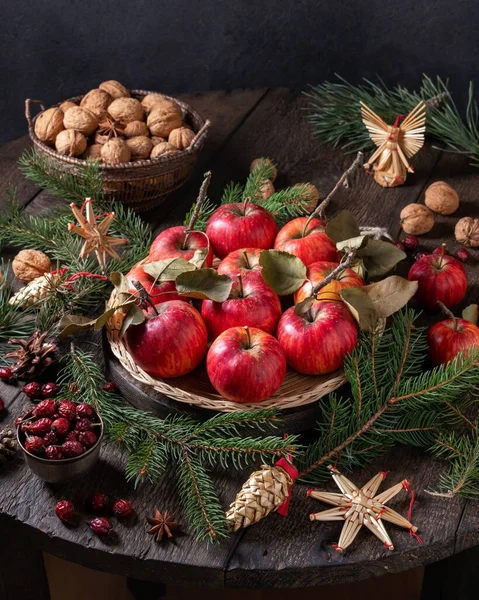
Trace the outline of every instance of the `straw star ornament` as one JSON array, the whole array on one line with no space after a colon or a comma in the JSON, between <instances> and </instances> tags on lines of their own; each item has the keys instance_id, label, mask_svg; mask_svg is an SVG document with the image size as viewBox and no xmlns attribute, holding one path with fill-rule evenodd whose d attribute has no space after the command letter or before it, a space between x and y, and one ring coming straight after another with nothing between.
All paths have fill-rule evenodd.
<instances>
[{"instance_id":1,"label":"straw star ornament","mask_svg":"<svg viewBox=\"0 0 479 600\"><path fill-rule=\"evenodd\" d=\"M81 259L94 251L99 264L103 273L105 272L107 255L117 260L119 256L113 248L117 246L128 244L127 238L119 238L108 235L108 230L115 217L115 212L106 213L104 218L101 222L97 222L97 218L94 212L91 199L87 198L80 210L77 208L74 203L70 204L71 209L78 222L78 226L72 223L68 225L68 230L77 234L84 238L85 241L80 254Z\"/></svg>"},{"instance_id":2,"label":"straw star ornament","mask_svg":"<svg viewBox=\"0 0 479 600\"><path fill-rule=\"evenodd\" d=\"M418 528L409 522L414 495L406 479L377 495L376 492L388 473L381 472L376 475L360 489L344 476L334 466L329 466L333 478L342 493L330 493L313 490L308 490L307 495L336 507L309 516L311 520L326 521L345 520L338 544L333 546L338 552L342 552L351 545L363 525L382 541L386 549L393 550L394 546L385 528L383 521L387 521L409 530L411 534L421 543L416 533ZM409 491L412 495L408 518L406 519L385 504L403 490Z\"/></svg>"}]
</instances>

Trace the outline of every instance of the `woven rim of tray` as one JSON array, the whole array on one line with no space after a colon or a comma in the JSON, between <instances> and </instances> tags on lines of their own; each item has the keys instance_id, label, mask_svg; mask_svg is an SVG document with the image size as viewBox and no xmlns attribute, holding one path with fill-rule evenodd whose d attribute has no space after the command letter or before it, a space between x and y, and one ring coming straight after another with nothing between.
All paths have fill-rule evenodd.
<instances>
[{"instance_id":1,"label":"woven rim of tray","mask_svg":"<svg viewBox=\"0 0 479 600\"><path fill-rule=\"evenodd\" d=\"M159 392L177 401L195 405L201 408L222 412L230 412L269 408L287 409L301 407L312 403L342 386L346 380L344 372L340 370L328 375L320 376L303 375L289 369L279 389L273 396L266 400L258 403L237 403L226 400L215 391L207 376L205 369L199 368L187 375L178 378L166 380L153 378L140 368L134 361L127 349L125 342L118 336L124 316L120 311L116 311L106 325L107 336L111 350L122 366L133 378ZM116 291L114 290L108 302L108 307L112 307L118 304Z\"/></svg>"}]
</instances>

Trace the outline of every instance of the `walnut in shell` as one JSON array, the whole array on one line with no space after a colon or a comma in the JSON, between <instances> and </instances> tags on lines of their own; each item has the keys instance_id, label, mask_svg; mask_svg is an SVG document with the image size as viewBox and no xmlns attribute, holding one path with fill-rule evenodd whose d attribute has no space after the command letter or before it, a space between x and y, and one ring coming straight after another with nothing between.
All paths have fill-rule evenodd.
<instances>
[{"instance_id":1,"label":"walnut in shell","mask_svg":"<svg viewBox=\"0 0 479 600\"><path fill-rule=\"evenodd\" d=\"M64 116L63 112L59 107L55 107L46 110L39 114L35 121L34 128L35 135L42 141L49 144L54 144L56 137L64 128L63 120Z\"/></svg>"},{"instance_id":2,"label":"walnut in shell","mask_svg":"<svg viewBox=\"0 0 479 600\"><path fill-rule=\"evenodd\" d=\"M109 80L101 83L98 87L106 92L114 99L125 97L130 97L130 93L127 88L117 81L113 80Z\"/></svg>"},{"instance_id":3,"label":"walnut in shell","mask_svg":"<svg viewBox=\"0 0 479 600\"><path fill-rule=\"evenodd\" d=\"M195 137L195 133L191 129L187 127L181 127L172 130L168 137L168 142L174 146L179 150L183 150L189 147Z\"/></svg>"},{"instance_id":4,"label":"walnut in shell","mask_svg":"<svg viewBox=\"0 0 479 600\"><path fill-rule=\"evenodd\" d=\"M268 179L269 180L264 180L261 186L258 194L257 201L261 202L267 199L273 195L275 191L275 189L273 183Z\"/></svg>"},{"instance_id":5,"label":"walnut in shell","mask_svg":"<svg viewBox=\"0 0 479 600\"><path fill-rule=\"evenodd\" d=\"M250 165L250 173L252 173L255 169L259 165L260 161L263 161L269 166L273 169L273 176L269 179L273 182L274 182L277 176L277 169L273 162L268 158L267 158L261 157L263 158L258 158L254 159Z\"/></svg>"},{"instance_id":6,"label":"walnut in shell","mask_svg":"<svg viewBox=\"0 0 479 600\"><path fill-rule=\"evenodd\" d=\"M126 142L130 150L132 159L148 159L153 148L153 145L149 137L143 136L138 136L127 139Z\"/></svg>"},{"instance_id":7,"label":"walnut in shell","mask_svg":"<svg viewBox=\"0 0 479 600\"><path fill-rule=\"evenodd\" d=\"M73 129L82 133L86 136L91 135L98 125L98 121L95 115L88 109L78 106L72 106L64 114L63 124L66 129Z\"/></svg>"},{"instance_id":8,"label":"walnut in shell","mask_svg":"<svg viewBox=\"0 0 479 600\"><path fill-rule=\"evenodd\" d=\"M448 184L442 181L438 181L430 185L425 192L425 202L426 206L435 212L444 215L448 215L453 213L459 208L459 197L456 191Z\"/></svg>"},{"instance_id":9,"label":"walnut in shell","mask_svg":"<svg viewBox=\"0 0 479 600\"><path fill-rule=\"evenodd\" d=\"M312 212L317 205L319 200L320 194L319 190L313 184L309 183L298 183L293 187L304 187L304 191L303 198L307 201L304 205L304 213L306 214Z\"/></svg>"},{"instance_id":10,"label":"walnut in shell","mask_svg":"<svg viewBox=\"0 0 479 600\"><path fill-rule=\"evenodd\" d=\"M157 136L152 136L151 139L153 146L155 146L161 143L167 142L167 140L165 138Z\"/></svg>"},{"instance_id":11,"label":"walnut in shell","mask_svg":"<svg viewBox=\"0 0 479 600\"><path fill-rule=\"evenodd\" d=\"M63 112L64 113L70 108L78 105L72 101L68 100L67 100L63 102L62 102L59 107Z\"/></svg>"},{"instance_id":12,"label":"walnut in shell","mask_svg":"<svg viewBox=\"0 0 479 600\"><path fill-rule=\"evenodd\" d=\"M140 136L148 136L149 132L148 128L145 122L137 120L139 121L132 121L126 125L123 132L126 138L130 138Z\"/></svg>"},{"instance_id":13,"label":"walnut in shell","mask_svg":"<svg viewBox=\"0 0 479 600\"><path fill-rule=\"evenodd\" d=\"M126 125L133 121L144 120L145 115L143 106L141 104L137 99L131 98L118 98L111 103L108 108L109 114L117 121L124 125Z\"/></svg>"},{"instance_id":14,"label":"walnut in shell","mask_svg":"<svg viewBox=\"0 0 479 600\"><path fill-rule=\"evenodd\" d=\"M455 237L458 242L468 247L479 247L479 218L465 217L457 221L455 228Z\"/></svg>"},{"instance_id":15,"label":"walnut in shell","mask_svg":"<svg viewBox=\"0 0 479 600\"><path fill-rule=\"evenodd\" d=\"M30 249L26 249L19 252L12 261L12 268L15 275L18 279L25 283L28 283L34 279L41 276L50 271L52 266L49 257L41 251Z\"/></svg>"},{"instance_id":16,"label":"walnut in shell","mask_svg":"<svg viewBox=\"0 0 479 600\"><path fill-rule=\"evenodd\" d=\"M162 142L153 147L149 158L153 159L165 155L172 153L178 152L177 148L176 148L167 142Z\"/></svg>"},{"instance_id":17,"label":"walnut in shell","mask_svg":"<svg viewBox=\"0 0 479 600\"><path fill-rule=\"evenodd\" d=\"M87 146L87 141L84 135L78 131L71 129L65 129L58 134L55 141L55 148L60 154L68 156L80 156L85 150Z\"/></svg>"},{"instance_id":18,"label":"walnut in shell","mask_svg":"<svg viewBox=\"0 0 479 600\"><path fill-rule=\"evenodd\" d=\"M155 108L149 113L147 120L147 124L152 135L168 138L169 135L173 130L182 126L182 121L181 114L179 114L177 110L168 108L169 109Z\"/></svg>"},{"instance_id":19,"label":"walnut in shell","mask_svg":"<svg viewBox=\"0 0 479 600\"><path fill-rule=\"evenodd\" d=\"M156 93L146 95L141 102L145 109L145 111L148 115L153 109L157 109L156 108L165 110L170 109L177 111L181 115L181 107L173 100L167 97L162 94Z\"/></svg>"},{"instance_id":20,"label":"walnut in shell","mask_svg":"<svg viewBox=\"0 0 479 600\"><path fill-rule=\"evenodd\" d=\"M88 146L83 155L82 158L86 159L95 160L101 160L101 154L102 144L96 144L96 143L89 146Z\"/></svg>"},{"instance_id":21,"label":"walnut in shell","mask_svg":"<svg viewBox=\"0 0 479 600\"><path fill-rule=\"evenodd\" d=\"M405 233L413 235L420 235L428 232L433 228L435 219L434 220L434 215L430 209L422 204L412 203L403 208L400 214L401 227Z\"/></svg>"},{"instance_id":22,"label":"walnut in shell","mask_svg":"<svg viewBox=\"0 0 479 600\"><path fill-rule=\"evenodd\" d=\"M129 162L131 155L131 151L125 140L118 138L111 139L102 146L101 153L101 157L104 162L111 163L118 163Z\"/></svg>"},{"instance_id":23,"label":"walnut in shell","mask_svg":"<svg viewBox=\"0 0 479 600\"><path fill-rule=\"evenodd\" d=\"M100 120L106 115L108 106L112 103L113 99L107 92L98 88L89 91L83 98L80 103L80 106L89 110Z\"/></svg>"}]
</instances>

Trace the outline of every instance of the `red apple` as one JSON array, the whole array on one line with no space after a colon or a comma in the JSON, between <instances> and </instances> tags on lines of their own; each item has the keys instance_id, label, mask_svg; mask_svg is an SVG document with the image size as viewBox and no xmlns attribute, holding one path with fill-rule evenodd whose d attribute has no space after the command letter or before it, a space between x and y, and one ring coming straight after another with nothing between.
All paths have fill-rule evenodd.
<instances>
[{"instance_id":1,"label":"red apple","mask_svg":"<svg viewBox=\"0 0 479 600\"><path fill-rule=\"evenodd\" d=\"M212 215L207 224L206 233L209 238L215 255L222 259L235 250L246 248L272 249L277 230L276 223L272 215L262 207L248 202L242 203L231 203L220 206Z\"/></svg>"},{"instance_id":2,"label":"red apple","mask_svg":"<svg viewBox=\"0 0 479 600\"><path fill-rule=\"evenodd\" d=\"M195 230L188 234L186 226L177 226L166 229L156 237L151 246L148 261L151 262L171 258L182 258L189 261L194 255L196 250L208 248L208 237L203 233ZM213 260L213 252L211 246L205 262L205 266L211 267Z\"/></svg>"},{"instance_id":3,"label":"red apple","mask_svg":"<svg viewBox=\"0 0 479 600\"><path fill-rule=\"evenodd\" d=\"M284 378L286 371L286 361L284 352L276 339L271 335L257 328L239 327L233 327L223 332L212 344L207 356L207 372L213 386L223 397L231 401L240 403L253 402L260 402L268 398L278 390Z\"/></svg>"},{"instance_id":4,"label":"red apple","mask_svg":"<svg viewBox=\"0 0 479 600\"><path fill-rule=\"evenodd\" d=\"M135 280L141 283L155 305L171 300L180 300L189 302L187 298L183 298L179 296L176 290L176 286L174 281L166 281L158 283L154 283L154 278L145 272L142 265L135 265L125 277L130 283L129 292L139 297L139 292L132 283ZM149 314L155 314L153 307L149 306L146 312Z\"/></svg>"},{"instance_id":5,"label":"red apple","mask_svg":"<svg viewBox=\"0 0 479 600\"><path fill-rule=\"evenodd\" d=\"M160 304L157 308L159 314L146 319L143 323L129 327L125 336L127 347L136 364L153 377L168 378L177 377L188 373L197 367L206 352L207 344L207 330L199 312L191 305L182 301L173 300Z\"/></svg>"},{"instance_id":6,"label":"red apple","mask_svg":"<svg viewBox=\"0 0 479 600\"><path fill-rule=\"evenodd\" d=\"M260 273L256 272L248 272L233 278L233 285L229 298L221 303L210 300L203 300L201 313L207 328L210 340L214 339L224 331L232 327L239 327L244 326L255 327L269 333L274 334L282 312L279 297L264 281Z\"/></svg>"},{"instance_id":7,"label":"red apple","mask_svg":"<svg viewBox=\"0 0 479 600\"><path fill-rule=\"evenodd\" d=\"M418 281L418 289L414 297L422 307L430 309L438 309L438 301L440 301L448 308L455 306L464 298L467 288L467 278L464 266L452 256L446 255L434 255L430 254L418 259L412 266L408 275L409 281Z\"/></svg>"},{"instance_id":8,"label":"red apple","mask_svg":"<svg viewBox=\"0 0 479 600\"><path fill-rule=\"evenodd\" d=\"M277 336L280 344L285 351L288 364L294 369L301 373L318 375L333 372L341 367L345 355L352 351L356 344L358 335L355 321L345 304L341 302L322 301L315 303L305 315L298 315L294 313L294 307L287 310L281 318L278 325Z\"/></svg>"},{"instance_id":9,"label":"red apple","mask_svg":"<svg viewBox=\"0 0 479 600\"><path fill-rule=\"evenodd\" d=\"M308 217L298 217L286 223L277 235L274 244L275 249L284 251L294 255L301 259L306 266L319 261L339 262L340 256L333 241L326 235L324 222L314 218L308 222Z\"/></svg>"},{"instance_id":10,"label":"red apple","mask_svg":"<svg viewBox=\"0 0 479 600\"><path fill-rule=\"evenodd\" d=\"M429 349L429 355L433 363L437 365L444 364L453 360L459 353L474 348L479 349L479 327L467 320L459 318L451 318L439 322L429 328L427 337Z\"/></svg>"},{"instance_id":11,"label":"red apple","mask_svg":"<svg viewBox=\"0 0 479 600\"><path fill-rule=\"evenodd\" d=\"M307 267L307 280L295 294L294 299L295 305L311 295L312 288L321 283L338 265L338 263L323 261L313 263ZM318 298L330 300L340 300L339 292L346 287L360 287L364 285L363 279L353 269L347 268L338 274L336 278L320 290Z\"/></svg>"},{"instance_id":12,"label":"red apple","mask_svg":"<svg viewBox=\"0 0 479 600\"><path fill-rule=\"evenodd\" d=\"M220 263L217 270L219 274L225 274L231 276L235 276L239 273L254 271L260 271L262 268L259 262L259 256L263 249L255 248L243 248L229 253Z\"/></svg>"}]
</instances>

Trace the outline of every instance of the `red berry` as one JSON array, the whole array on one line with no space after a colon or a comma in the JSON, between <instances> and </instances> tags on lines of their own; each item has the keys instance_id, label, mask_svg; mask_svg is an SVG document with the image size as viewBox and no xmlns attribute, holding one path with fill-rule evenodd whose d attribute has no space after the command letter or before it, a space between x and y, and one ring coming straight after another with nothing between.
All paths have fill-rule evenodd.
<instances>
[{"instance_id":1,"label":"red berry","mask_svg":"<svg viewBox=\"0 0 479 600\"><path fill-rule=\"evenodd\" d=\"M103 513L109 512L110 505L110 501L108 496L102 493L95 493L87 500L87 505L91 511Z\"/></svg>"},{"instance_id":2,"label":"red berry","mask_svg":"<svg viewBox=\"0 0 479 600\"><path fill-rule=\"evenodd\" d=\"M51 432L46 433L43 439L44 439L44 443L45 447L58 444L59 440L58 436L53 431L49 431Z\"/></svg>"},{"instance_id":3,"label":"red berry","mask_svg":"<svg viewBox=\"0 0 479 600\"><path fill-rule=\"evenodd\" d=\"M48 399L40 402L35 408L33 412L34 417L51 417L55 414L56 408L56 403L53 399Z\"/></svg>"},{"instance_id":4,"label":"red berry","mask_svg":"<svg viewBox=\"0 0 479 600\"><path fill-rule=\"evenodd\" d=\"M93 427L93 423L87 418L81 418L76 422L75 426L75 430L80 432L91 431Z\"/></svg>"},{"instance_id":5,"label":"red berry","mask_svg":"<svg viewBox=\"0 0 479 600\"><path fill-rule=\"evenodd\" d=\"M10 368L6 367L1 367L0 370L0 380L6 382L6 383L10 382L13 376L12 370Z\"/></svg>"},{"instance_id":6,"label":"red berry","mask_svg":"<svg viewBox=\"0 0 479 600\"><path fill-rule=\"evenodd\" d=\"M97 436L91 431L86 431L78 434L78 440L81 444L87 448L92 448L90 447L94 446L97 441Z\"/></svg>"},{"instance_id":7,"label":"red berry","mask_svg":"<svg viewBox=\"0 0 479 600\"><path fill-rule=\"evenodd\" d=\"M3 399L0 398L0 415L5 409L5 404L3 400Z\"/></svg>"},{"instance_id":8,"label":"red berry","mask_svg":"<svg viewBox=\"0 0 479 600\"><path fill-rule=\"evenodd\" d=\"M15 427L17 427L21 425L24 421L30 418L33 414L34 408L33 408L19 416L15 419Z\"/></svg>"},{"instance_id":9,"label":"red berry","mask_svg":"<svg viewBox=\"0 0 479 600\"><path fill-rule=\"evenodd\" d=\"M41 397L41 385L37 382L30 382L24 386L23 391L29 399L34 400Z\"/></svg>"},{"instance_id":10,"label":"red berry","mask_svg":"<svg viewBox=\"0 0 479 600\"><path fill-rule=\"evenodd\" d=\"M463 262L465 262L464 263L468 261L470 257L470 255L469 251L464 248L461 248L457 253L457 258Z\"/></svg>"},{"instance_id":11,"label":"red berry","mask_svg":"<svg viewBox=\"0 0 479 600\"><path fill-rule=\"evenodd\" d=\"M80 418L86 418L92 420L95 418L95 412L93 408L90 404L85 403L81 403L76 405L76 413L79 419Z\"/></svg>"},{"instance_id":12,"label":"red berry","mask_svg":"<svg viewBox=\"0 0 479 600\"><path fill-rule=\"evenodd\" d=\"M60 390L60 388L56 383L50 382L43 385L42 384L41 390L41 394L43 398L53 398L57 396Z\"/></svg>"},{"instance_id":13,"label":"red berry","mask_svg":"<svg viewBox=\"0 0 479 600\"><path fill-rule=\"evenodd\" d=\"M25 441L24 448L29 452L34 455L39 456L44 453L44 442L42 438L37 436L28 436Z\"/></svg>"},{"instance_id":14,"label":"red berry","mask_svg":"<svg viewBox=\"0 0 479 600\"><path fill-rule=\"evenodd\" d=\"M66 458L75 457L79 456L84 453L85 449L78 441L65 441L62 445L62 449L63 453Z\"/></svg>"},{"instance_id":15,"label":"red berry","mask_svg":"<svg viewBox=\"0 0 479 600\"><path fill-rule=\"evenodd\" d=\"M125 519L129 518L133 512L133 507L130 501L123 499L119 499L114 502L113 507L113 512L118 518Z\"/></svg>"},{"instance_id":16,"label":"red berry","mask_svg":"<svg viewBox=\"0 0 479 600\"><path fill-rule=\"evenodd\" d=\"M64 455L61 448L55 445L51 445L45 448L45 457L51 460L60 460L64 458Z\"/></svg>"},{"instance_id":17,"label":"red berry","mask_svg":"<svg viewBox=\"0 0 479 600\"><path fill-rule=\"evenodd\" d=\"M403 242L405 247L409 250L414 250L418 245L418 238L412 235L407 235L404 240Z\"/></svg>"},{"instance_id":18,"label":"red berry","mask_svg":"<svg viewBox=\"0 0 479 600\"><path fill-rule=\"evenodd\" d=\"M103 385L103 389L104 391L112 393L116 391L116 387L114 383L112 382L107 382Z\"/></svg>"},{"instance_id":19,"label":"red berry","mask_svg":"<svg viewBox=\"0 0 479 600\"><path fill-rule=\"evenodd\" d=\"M69 431L66 435L64 439L65 443L67 441L78 441L78 436L79 436L78 432L74 431Z\"/></svg>"},{"instance_id":20,"label":"red berry","mask_svg":"<svg viewBox=\"0 0 479 600\"><path fill-rule=\"evenodd\" d=\"M88 524L92 530L97 536L102 537L107 536L112 529L112 523L108 518L104 517L98 517L88 522Z\"/></svg>"},{"instance_id":21,"label":"red berry","mask_svg":"<svg viewBox=\"0 0 479 600\"><path fill-rule=\"evenodd\" d=\"M395 246L401 250L401 251L405 251L405 247L404 243L403 243L399 241L395 243Z\"/></svg>"},{"instance_id":22,"label":"red berry","mask_svg":"<svg viewBox=\"0 0 479 600\"><path fill-rule=\"evenodd\" d=\"M43 435L47 433L51 430L52 422L50 418L43 417L35 421L31 421L25 422L22 426L22 431L35 435Z\"/></svg>"},{"instance_id":23,"label":"red berry","mask_svg":"<svg viewBox=\"0 0 479 600\"><path fill-rule=\"evenodd\" d=\"M62 437L68 432L70 428L70 424L68 420L64 417L60 417L60 418L54 420L51 427L52 431L56 433L58 435Z\"/></svg>"},{"instance_id":24,"label":"red berry","mask_svg":"<svg viewBox=\"0 0 479 600\"><path fill-rule=\"evenodd\" d=\"M58 411L59 415L71 421L76 420L76 405L74 402L67 400L63 400L58 403Z\"/></svg>"},{"instance_id":25,"label":"red berry","mask_svg":"<svg viewBox=\"0 0 479 600\"><path fill-rule=\"evenodd\" d=\"M55 512L57 517L64 523L69 525L74 524L75 520L75 510L74 506L72 502L68 500L60 500L55 507Z\"/></svg>"},{"instance_id":26,"label":"red berry","mask_svg":"<svg viewBox=\"0 0 479 600\"><path fill-rule=\"evenodd\" d=\"M415 261L419 260L424 257L427 256L427 253L423 252L420 252L414 255L414 259Z\"/></svg>"}]
</instances>

